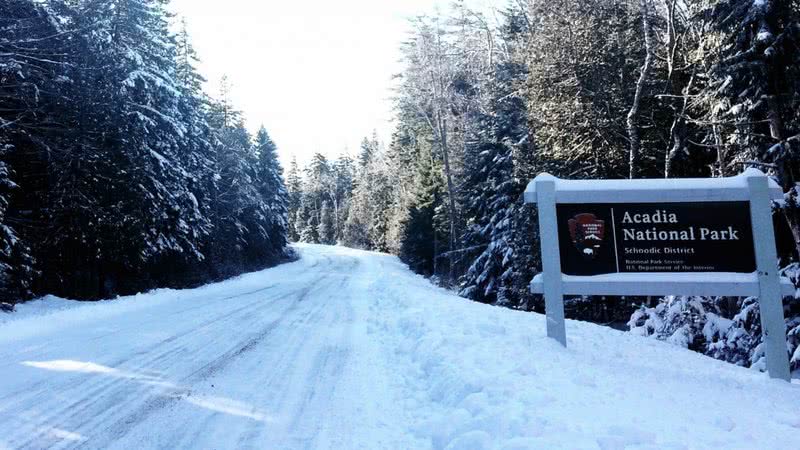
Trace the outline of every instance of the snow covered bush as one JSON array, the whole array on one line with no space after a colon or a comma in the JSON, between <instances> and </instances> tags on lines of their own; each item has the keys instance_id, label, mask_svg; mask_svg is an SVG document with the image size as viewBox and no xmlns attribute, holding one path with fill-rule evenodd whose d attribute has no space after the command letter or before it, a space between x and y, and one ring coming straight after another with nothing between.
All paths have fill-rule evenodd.
<instances>
[{"instance_id":1,"label":"snow covered bush","mask_svg":"<svg viewBox=\"0 0 800 450\"><path fill-rule=\"evenodd\" d=\"M657 306L652 308L644 306L633 313L628 324L630 331L635 334L648 337L652 337L694 350L702 351L706 342L713 341L721 336L730 324L721 317L717 299L704 297L669 296L662 300Z\"/></svg>"},{"instance_id":2,"label":"snow covered bush","mask_svg":"<svg viewBox=\"0 0 800 450\"><path fill-rule=\"evenodd\" d=\"M631 332L643 336L652 337L703 353L708 356L742 366L765 370L764 352L758 299L754 297L741 298L672 296L664 298L656 307L642 307L633 313L628 325ZM796 298L784 299L784 311L787 329L787 350L790 355L790 367L793 372L800 371L800 300ZM782 270L782 274L792 280L796 287L800 282L800 264L794 263Z\"/></svg>"},{"instance_id":3,"label":"snow covered bush","mask_svg":"<svg viewBox=\"0 0 800 450\"><path fill-rule=\"evenodd\" d=\"M787 346L790 353L790 367L793 372L800 371L800 297L799 299L797 290L794 298L788 299L784 299L784 313L786 318L787 332ZM790 279L796 287L800 286L800 263L793 263L782 270L782 275Z\"/></svg>"},{"instance_id":4,"label":"snow covered bush","mask_svg":"<svg viewBox=\"0 0 800 450\"><path fill-rule=\"evenodd\" d=\"M762 345L760 315L757 297L748 297L742 301L739 311L731 320L723 319L725 326L721 329L717 340L707 342L704 354L742 366L764 368L762 359L764 355Z\"/></svg>"}]
</instances>

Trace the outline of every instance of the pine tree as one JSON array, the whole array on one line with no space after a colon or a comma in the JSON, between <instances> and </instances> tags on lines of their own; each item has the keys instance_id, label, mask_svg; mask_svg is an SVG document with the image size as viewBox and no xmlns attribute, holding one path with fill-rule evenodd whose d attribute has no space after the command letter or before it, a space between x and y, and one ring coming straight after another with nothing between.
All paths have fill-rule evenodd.
<instances>
[{"instance_id":1,"label":"pine tree","mask_svg":"<svg viewBox=\"0 0 800 450\"><path fill-rule=\"evenodd\" d=\"M15 230L7 224L7 213L10 202L9 198L18 187L11 179L11 174L8 167L1 159L12 149L11 144L4 143L0 135L0 223L4 224L0 229L0 302L13 304L29 298L33 295L32 290L32 283L36 274L30 249L27 244L20 239Z\"/></svg>"},{"instance_id":2,"label":"pine tree","mask_svg":"<svg viewBox=\"0 0 800 450\"><path fill-rule=\"evenodd\" d=\"M519 198L520 188L511 177L512 169L511 151L502 144L493 144L487 143L477 148L476 162L478 166L472 174L469 184L472 188L468 213L473 217L464 239L464 249L475 249L478 256L474 259L462 281L461 295L486 303L507 302L506 296L502 296L498 300L498 291L502 290L511 280L513 250L511 246L511 219L506 213L519 213L514 205Z\"/></svg>"},{"instance_id":3,"label":"pine tree","mask_svg":"<svg viewBox=\"0 0 800 450\"><path fill-rule=\"evenodd\" d=\"M302 227L297 220L297 215L301 205L302 193L302 181L296 157L293 156L286 179L286 184L288 192L288 202L287 209L289 221L288 230L288 238L293 241L298 241L300 237L299 234Z\"/></svg>"},{"instance_id":4,"label":"pine tree","mask_svg":"<svg viewBox=\"0 0 800 450\"><path fill-rule=\"evenodd\" d=\"M3 269L0 291L23 299L35 285L37 291L81 298L93 298L165 286L187 286L279 261L284 256L286 203L278 161L265 142L255 150L238 114L226 95L221 106L209 101L201 89L203 80L196 70L197 59L184 22L175 36L170 33L166 0L13 0L0 3L0 115L2 214L5 247L0 259Z\"/></svg>"},{"instance_id":5,"label":"pine tree","mask_svg":"<svg viewBox=\"0 0 800 450\"><path fill-rule=\"evenodd\" d=\"M362 249L373 249L373 244L369 235L369 225L366 217L368 214L368 206L364 198L364 190L358 188L354 195L345 224L342 241L345 246Z\"/></svg>"},{"instance_id":6,"label":"pine tree","mask_svg":"<svg viewBox=\"0 0 800 450\"><path fill-rule=\"evenodd\" d=\"M223 126L217 130L219 141L217 167L219 190L215 199L214 233L212 239L214 266L220 277L226 277L239 272L253 263L248 251L260 249L255 243L260 244L267 239L267 230L259 228L268 213L256 188L255 181L254 158L250 136L242 121ZM224 112L225 104L221 102L212 106L220 117L233 117L232 111Z\"/></svg>"},{"instance_id":7,"label":"pine tree","mask_svg":"<svg viewBox=\"0 0 800 450\"><path fill-rule=\"evenodd\" d=\"M694 5L695 29L703 31L694 53L701 56L692 69L702 75L703 82L691 97L692 113L700 118L692 120L691 124L702 131L700 140L714 151L714 175L731 175L739 172L743 165L752 161L761 168L772 169L786 192L786 201L780 209L793 231L795 248L781 252L794 260L800 241L796 181L798 166L797 148L800 125L796 112L800 101L800 88L796 75L800 70L799 34L800 12L791 2L735 0ZM702 332L695 330L694 340L700 342L696 349L716 358L742 365L763 369L760 320L757 298L729 301L716 309L699 309L693 321L702 325ZM693 301L719 305L712 298L698 299L679 297L665 299L655 308L644 308L635 314L630 323L634 331L643 330L642 323L654 322L664 329L682 329L680 316L667 313L672 305ZM800 356L797 352L799 331L800 303L795 298L785 301L789 350L793 352L792 370L800 369ZM785 268L785 274L795 274L797 263ZM658 333L652 333L657 337L665 338Z\"/></svg>"},{"instance_id":8,"label":"pine tree","mask_svg":"<svg viewBox=\"0 0 800 450\"><path fill-rule=\"evenodd\" d=\"M320 238L319 225L320 227L319 215L313 208L313 204L309 203L305 197L303 204L298 212L297 222L303 225L300 231L300 241L307 243L321 243Z\"/></svg>"},{"instance_id":9,"label":"pine tree","mask_svg":"<svg viewBox=\"0 0 800 450\"><path fill-rule=\"evenodd\" d=\"M68 67L66 40L50 10L43 5L26 0L12 0L0 3L0 302L15 303L31 297L33 285L37 278L32 238L40 239L45 230L40 225L40 206L46 185L43 181L47 169L42 157L55 146L57 130L55 117L60 105L69 104L55 75ZM54 9L61 10L60 2L54 2ZM44 131L51 127L56 129L56 133ZM63 9L64 17L68 16L70 11Z\"/></svg>"},{"instance_id":10,"label":"pine tree","mask_svg":"<svg viewBox=\"0 0 800 450\"><path fill-rule=\"evenodd\" d=\"M201 243L204 264L209 253L209 243L213 229L212 219L214 214L213 201L218 188L215 163L217 139L208 123L205 110L209 102L202 90L202 85L206 81L198 72L196 66L200 61L191 43L186 20L182 19L180 28L176 37L176 82L181 94L178 105L186 131L180 143L179 157L188 175L188 189L194 197L201 214L198 220L189 224L195 234L194 239ZM191 283L199 283L208 278L208 268L197 264L190 264L185 275ZM183 275L174 262L172 271L173 275Z\"/></svg>"},{"instance_id":11,"label":"pine tree","mask_svg":"<svg viewBox=\"0 0 800 450\"><path fill-rule=\"evenodd\" d=\"M406 220L400 246L400 257L415 272L430 276L436 274L437 259L440 247L447 249L446 240L442 241L446 236L441 227L442 211L442 199L444 192L440 169L433 162L430 153L427 158L423 157L419 162L417 190Z\"/></svg>"},{"instance_id":12,"label":"pine tree","mask_svg":"<svg viewBox=\"0 0 800 450\"><path fill-rule=\"evenodd\" d=\"M196 198L189 188L190 181L180 156L187 131L179 105L181 96L176 79L175 47L167 25L168 16L163 1L95 0L80 2L72 23L77 31L75 39L84 39L84 44L72 47L74 62L64 76L68 80L63 89L74 101L74 109L60 122L68 124L60 146L62 151L48 161L52 179L47 182L60 188L46 197L47 224L60 231L46 245L45 273L53 292L85 296L96 296L148 288L158 284L152 269L169 261L196 263L203 258L199 238L203 233L204 219Z\"/></svg>"},{"instance_id":13,"label":"pine tree","mask_svg":"<svg viewBox=\"0 0 800 450\"><path fill-rule=\"evenodd\" d=\"M370 164L375 156L379 151L380 144L377 137L377 133L375 130L371 139L366 137L363 138L360 147L360 151L358 157L358 164L360 169L363 170Z\"/></svg>"},{"instance_id":14,"label":"pine tree","mask_svg":"<svg viewBox=\"0 0 800 450\"><path fill-rule=\"evenodd\" d=\"M800 169L800 123L797 113L800 102L800 34L800 10L792 1L732 0L712 4L706 11L709 21L705 26L719 32L720 36L710 35L706 44L710 46L716 58L707 75L710 81L704 93L710 102L708 121L725 124L722 133L728 134L729 147L724 151L733 156L721 162L734 164L752 160L761 161L775 166L775 174L787 193L787 203L784 212L790 223L798 250L800 250L800 209L798 205L797 174Z\"/></svg>"},{"instance_id":15,"label":"pine tree","mask_svg":"<svg viewBox=\"0 0 800 450\"><path fill-rule=\"evenodd\" d=\"M519 203L525 181L515 177L514 164L515 150L528 146L527 109L523 100L517 93L527 76L527 69L521 61L522 53L529 31L523 12L508 8L505 12L501 36L506 45L506 54L496 63L493 81L489 86L492 98L490 105L491 114L479 116L480 124L472 145L468 146L466 172L468 190L466 204L466 214L469 225L462 237L462 247L471 261L461 281L461 295L483 302L514 306L520 305L522 296L513 290L514 274L521 269L515 265L517 250L514 239L513 222L524 213Z\"/></svg>"},{"instance_id":16,"label":"pine tree","mask_svg":"<svg viewBox=\"0 0 800 450\"><path fill-rule=\"evenodd\" d=\"M331 245L336 243L336 239L335 220L332 209L328 201L323 201L320 213L319 234L320 243Z\"/></svg>"},{"instance_id":17,"label":"pine tree","mask_svg":"<svg viewBox=\"0 0 800 450\"><path fill-rule=\"evenodd\" d=\"M256 136L255 147L259 190L263 200L268 206L271 212L267 232L269 236L275 257L281 253L286 245L286 239L288 232L288 208L289 196L282 175L283 170L278 159L277 147L262 124Z\"/></svg>"},{"instance_id":18,"label":"pine tree","mask_svg":"<svg viewBox=\"0 0 800 450\"><path fill-rule=\"evenodd\" d=\"M348 202L348 213L342 237L343 244L352 247L382 251L389 251L389 230L394 188L392 184L385 155L379 149L378 141L374 140L377 153L372 153L366 166L360 167L353 183L354 187Z\"/></svg>"},{"instance_id":19,"label":"pine tree","mask_svg":"<svg viewBox=\"0 0 800 450\"><path fill-rule=\"evenodd\" d=\"M338 242L342 237L347 216L348 216L350 205L350 199L352 198L357 172L356 164L351 157L345 154L339 157L334 163L329 197L333 210L335 238L334 240Z\"/></svg>"}]
</instances>

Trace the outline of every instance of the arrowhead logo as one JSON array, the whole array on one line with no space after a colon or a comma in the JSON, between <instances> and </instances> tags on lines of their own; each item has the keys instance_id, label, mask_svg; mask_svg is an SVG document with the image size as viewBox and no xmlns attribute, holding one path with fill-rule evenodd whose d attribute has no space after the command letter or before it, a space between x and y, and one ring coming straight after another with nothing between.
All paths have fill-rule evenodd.
<instances>
[{"instance_id":1,"label":"arrowhead logo","mask_svg":"<svg viewBox=\"0 0 800 450\"><path fill-rule=\"evenodd\" d=\"M586 260L594 260L601 248L604 237L605 229L605 222L597 218L594 214L587 213L583 213L575 216L568 221L569 230L572 241L576 248Z\"/></svg>"}]
</instances>

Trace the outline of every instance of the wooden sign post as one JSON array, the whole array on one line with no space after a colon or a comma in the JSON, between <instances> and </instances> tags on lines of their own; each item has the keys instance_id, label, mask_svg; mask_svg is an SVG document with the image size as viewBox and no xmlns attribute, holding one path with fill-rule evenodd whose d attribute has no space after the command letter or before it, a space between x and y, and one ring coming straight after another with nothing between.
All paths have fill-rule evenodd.
<instances>
[{"instance_id":1,"label":"wooden sign post","mask_svg":"<svg viewBox=\"0 0 800 450\"><path fill-rule=\"evenodd\" d=\"M790 378L782 302L782 296L795 293L790 280L779 277L770 201L784 197L780 187L760 171L750 169L736 177L701 179L590 180L562 180L543 173L531 181L525 192L525 203L537 203L543 272L532 279L531 292L544 294L548 336L566 346L566 338L563 295L703 295L758 296L769 376L786 380Z\"/></svg>"}]
</instances>

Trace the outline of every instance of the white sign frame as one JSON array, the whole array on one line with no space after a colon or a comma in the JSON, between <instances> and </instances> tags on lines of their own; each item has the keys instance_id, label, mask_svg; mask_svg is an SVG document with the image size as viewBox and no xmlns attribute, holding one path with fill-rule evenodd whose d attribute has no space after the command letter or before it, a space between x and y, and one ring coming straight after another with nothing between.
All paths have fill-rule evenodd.
<instances>
[{"instance_id":1,"label":"white sign frame","mask_svg":"<svg viewBox=\"0 0 800 450\"><path fill-rule=\"evenodd\" d=\"M525 203L537 203L543 272L534 277L530 286L531 292L545 295L547 335L566 346L566 337L563 295L640 295L644 296L697 295L758 296L761 321L765 344L767 369L772 378L790 380L788 353L786 345L782 297L794 294L795 289L790 280L779 276L777 268L777 257L770 201L783 199L783 191L773 180L757 169L749 169L738 176L723 178L614 180L563 180L543 172L530 182L524 194ZM572 276L562 274L556 211L556 204L625 203L678 203L744 201L749 201L757 271L750 274L717 272L673 273L618 273L590 276Z\"/></svg>"}]
</instances>

